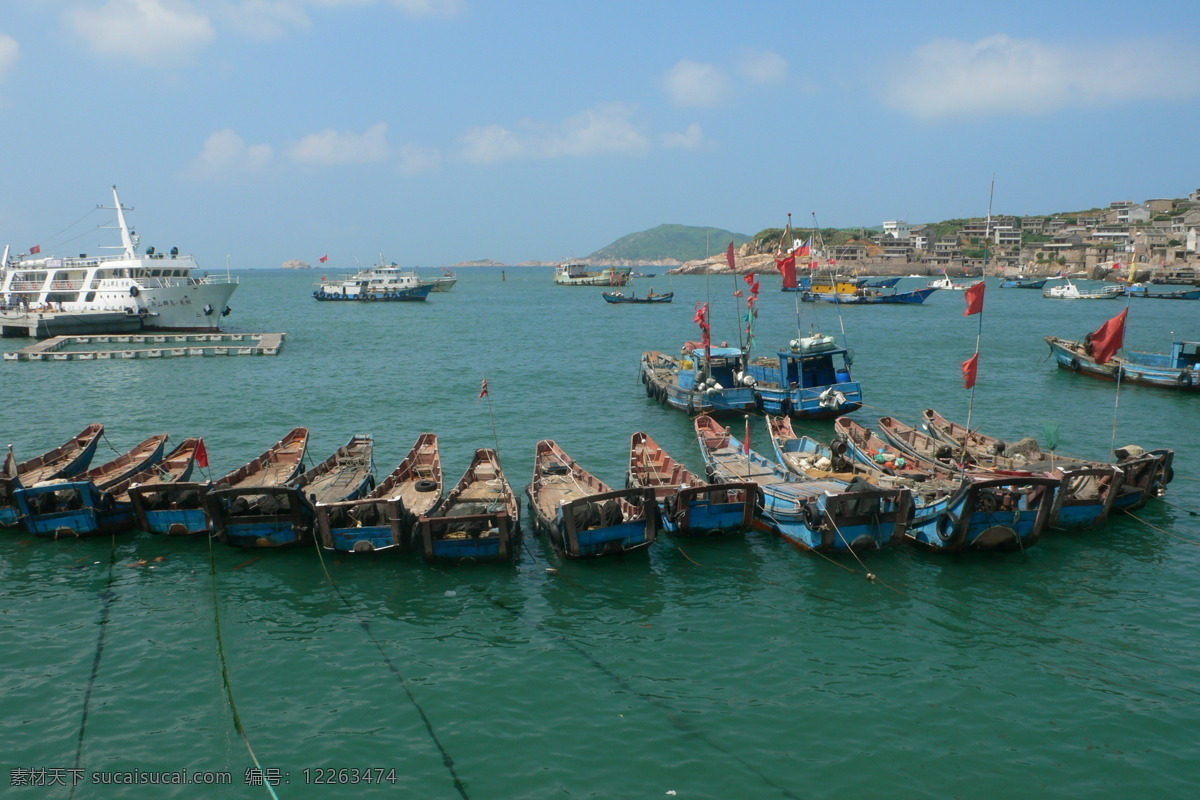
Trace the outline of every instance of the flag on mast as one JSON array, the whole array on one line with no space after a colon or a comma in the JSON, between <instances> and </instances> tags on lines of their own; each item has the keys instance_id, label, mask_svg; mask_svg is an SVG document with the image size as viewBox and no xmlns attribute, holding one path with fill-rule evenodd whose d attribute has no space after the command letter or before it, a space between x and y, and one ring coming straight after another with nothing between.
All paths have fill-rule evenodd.
<instances>
[{"instance_id":1,"label":"flag on mast","mask_svg":"<svg viewBox=\"0 0 1200 800\"><path fill-rule=\"evenodd\" d=\"M964 297L966 301L966 309L964 316L982 313L984 305L984 297L986 285L984 281L980 282L968 288L964 292Z\"/></svg>"},{"instance_id":2,"label":"flag on mast","mask_svg":"<svg viewBox=\"0 0 1200 800\"><path fill-rule=\"evenodd\" d=\"M978 372L979 352L976 352L972 357L962 363L961 367L962 375L964 380L965 388L969 389L973 388L976 382Z\"/></svg>"},{"instance_id":3,"label":"flag on mast","mask_svg":"<svg viewBox=\"0 0 1200 800\"><path fill-rule=\"evenodd\" d=\"M202 438L200 439L195 452L195 461L197 465L203 469L209 468L209 462L205 444Z\"/></svg>"},{"instance_id":4,"label":"flag on mast","mask_svg":"<svg viewBox=\"0 0 1200 800\"><path fill-rule=\"evenodd\" d=\"M477 397L477 400L489 396L489 389L487 380L483 377L481 384L481 389Z\"/></svg>"},{"instance_id":5,"label":"flag on mast","mask_svg":"<svg viewBox=\"0 0 1200 800\"><path fill-rule=\"evenodd\" d=\"M1104 364L1113 358L1123 345L1128 307L1118 315L1109 320L1096 331L1090 335L1091 352L1097 364Z\"/></svg>"}]
</instances>

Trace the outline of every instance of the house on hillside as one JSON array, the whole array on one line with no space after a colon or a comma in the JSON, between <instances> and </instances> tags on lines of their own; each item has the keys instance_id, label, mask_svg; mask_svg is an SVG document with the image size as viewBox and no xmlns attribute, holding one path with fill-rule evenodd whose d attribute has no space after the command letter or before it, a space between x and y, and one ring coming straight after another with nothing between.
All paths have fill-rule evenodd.
<instances>
[{"instance_id":1,"label":"house on hillside","mask_svg":"<svg viewBox=\"0 0 1200 800\"><path fill-rule=\"evenodd\" d=\"M883 235L892 237L898 240L907 240L914 227L908 223L902 220L889 220L883 222Z\"/></svg>"}]
</instances>

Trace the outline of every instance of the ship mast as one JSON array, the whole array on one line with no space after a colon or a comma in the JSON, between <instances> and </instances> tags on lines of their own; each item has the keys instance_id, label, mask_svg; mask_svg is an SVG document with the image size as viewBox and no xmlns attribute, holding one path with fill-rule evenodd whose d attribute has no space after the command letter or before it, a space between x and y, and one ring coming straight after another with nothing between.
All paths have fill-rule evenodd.
<instances>
[{"instance_id":1,"label":"ship mast","mask_svg":"<svg viewBox=\"0 0 1200 800\"><path fill-rule=\"evenodd\" d=\"M119 200L116 184L112 187L114 198L114 204L117 215L119 227L126 258L131 259L135 258L134 243L124 215L124 209Z\"/></svg>"}]
</instances>

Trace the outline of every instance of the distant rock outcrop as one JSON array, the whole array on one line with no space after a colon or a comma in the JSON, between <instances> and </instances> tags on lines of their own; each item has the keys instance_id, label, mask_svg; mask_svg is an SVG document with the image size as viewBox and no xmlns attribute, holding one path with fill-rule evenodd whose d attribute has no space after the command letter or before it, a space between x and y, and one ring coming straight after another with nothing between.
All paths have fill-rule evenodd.
<instances>
[{"instance_id":1,"label":"distant rock outcrop","mask_svg":"<svg viewBox=\"0 0 1200 800\"><path fill-rule=\"evenodd\" d=\"M296 259L292 259L284 262L281 266L282 269L311 269L311 264L301 260Z\"/></svg>"}]
</instances>

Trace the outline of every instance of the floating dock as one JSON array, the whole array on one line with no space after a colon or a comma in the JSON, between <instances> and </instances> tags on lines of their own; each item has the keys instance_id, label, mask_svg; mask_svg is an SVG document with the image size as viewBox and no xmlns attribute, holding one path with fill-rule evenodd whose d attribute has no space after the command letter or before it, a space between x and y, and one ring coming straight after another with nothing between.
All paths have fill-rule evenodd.
<instances>
[{"instance_id":1,"label":"floating dock","mask_svg":"<svg viewBox=\"0 0 1200 800\"><path fill-rule=\"evenodd\" d=\"M191 356L278 355L286 333L140 334L127 335L61 336L43 340L17 351L3 353L4 361L71 361L155 358L171 358ZM99 344L128 345L109 349L95 349Z\"/></svg>"}]
</instances>

